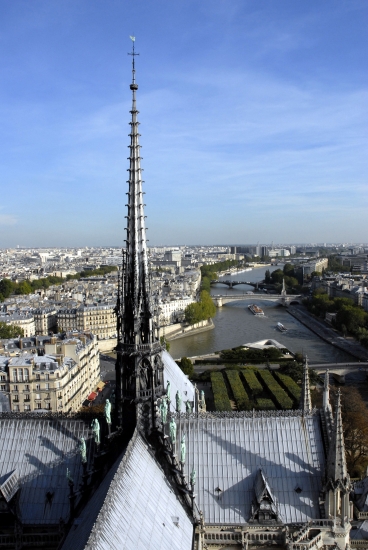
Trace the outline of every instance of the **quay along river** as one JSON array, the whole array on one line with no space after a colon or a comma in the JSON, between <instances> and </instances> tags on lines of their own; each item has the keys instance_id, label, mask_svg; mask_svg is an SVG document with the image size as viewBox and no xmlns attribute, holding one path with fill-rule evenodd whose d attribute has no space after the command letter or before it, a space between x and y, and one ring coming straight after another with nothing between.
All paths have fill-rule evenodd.
<instances>
[{"instance_id":1,"label":"quay along river","mask_svg":"<svg viewBox=\"0 0 368 550\"><path fill-rule=\"evenodd\" d=\"M228 303L217 309L217 313L213 320L215 325L214 329L192 335L170 342L170 352L173 357L178 359L184 356L188 357L206 354L265 339L275 339L292 352L302 352L308 356L310 362L320 363L329 362L348 362L352 360L351 355L340 350L322 340L315 334L288 313L287 309L270 301L264 300L265 295L262 291L250 296L245 293L255 290L251 285L239 285L230 290L226 285L218 284L211 287L211 296L226 295L239 297L239 300ZM218 280L227 280L255 282L263 280L266 269L273 271L284 266L267 266L246 271L222 276ZM253 302L264 310L264 317L257 317L250 312L247 306ZM276 327L278 321L289 330L285 333L281 333Z\"/></svg>"}]
</instances>

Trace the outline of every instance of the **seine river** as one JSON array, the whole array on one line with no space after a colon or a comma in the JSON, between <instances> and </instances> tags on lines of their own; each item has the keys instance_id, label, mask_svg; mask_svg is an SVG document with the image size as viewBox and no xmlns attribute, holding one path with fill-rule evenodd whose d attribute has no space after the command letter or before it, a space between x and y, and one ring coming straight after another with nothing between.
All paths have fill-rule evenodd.
<instances>
[{"instance_id":1,"label":"seine river","mask_svg":"<svg viewBox=\"0 0 368 550\"><path fill-rule=\"evenodd\" d=\"M262 293L254 294L254 300L248 299L241 301L246 292L255 290L250 285L240 285L231 290L225 285L214 285L211 290L212 295L224 295L239 296L239 301L235 301L218 308L214 321L215 327L214 329L170 342L170 353L174 358L201 355L265 339L274 339L281 343L292 352L302 352L308 355L310 362L343 362L351 360L351 356L326 343L288 313L286 309L263 299ZM220 277L220 279L255 282L263 280L266 269L275 270L279 267L268 267L256 268L246 272ZM264 310L264 317L256 317L249 311L247 305L254 302ZM287 333L281 333L276 327L277 322L281 322L288 329Z\"/></svg>"}]
</instances>

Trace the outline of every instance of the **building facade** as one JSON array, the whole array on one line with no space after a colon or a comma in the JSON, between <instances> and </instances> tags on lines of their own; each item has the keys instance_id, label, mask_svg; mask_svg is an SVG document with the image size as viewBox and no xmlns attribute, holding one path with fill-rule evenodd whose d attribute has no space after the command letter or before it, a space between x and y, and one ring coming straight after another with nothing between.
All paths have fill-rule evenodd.
<instances>
[{"instance_id":1,"label":"building facade","mask_svg":"<svg viewBox=\"0 0 368 550\"><path fill-rule=\"evenodd\" d=\"M96 337L90 334L78 334L78 336L61 340L55 337L44 346L45 354L40 356L32 353L25 353L15 357L5 356L0 356L0 392L9 397L9 410L15 412L28 412L40 410L59 412L67 412L78 411L100 379L99 355Z\"/></svg>"},{"instance_id":2,"label":"building facade","mask_svg":"<svg viewBox=\"0 0 368 550\"><path fill-rule=\"evenodd\" d=\"M116 337L116 321L115 304L104 304L106 305L86 306L81 306L77 308L72 308L60 309L57 314L57 320L58 330L66 332L75 330L80 331L89 331L96 335L98 339L108 339Z\"/></svg>"}]
</instances>

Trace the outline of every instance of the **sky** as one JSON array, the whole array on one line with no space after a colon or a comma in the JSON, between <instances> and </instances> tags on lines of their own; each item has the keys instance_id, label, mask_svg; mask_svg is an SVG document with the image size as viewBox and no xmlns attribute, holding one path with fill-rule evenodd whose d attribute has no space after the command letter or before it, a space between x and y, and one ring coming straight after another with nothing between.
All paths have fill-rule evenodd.
<instances>
[{"instance_id":1,"label":"sky","mask_svg":"<svg viewBox=\"0 0 368 550\"><path fill-rule=\"evenodd\" d=\"M131 93L129 86L131 79L130 34L136 37L139 120L149 245L333 242L368 242L367 121L367 45L368 2L364 0L85 0L5 0L0 3L0 247L46 247L119 246L124 244Z\"/></svg>"}]
</instances>

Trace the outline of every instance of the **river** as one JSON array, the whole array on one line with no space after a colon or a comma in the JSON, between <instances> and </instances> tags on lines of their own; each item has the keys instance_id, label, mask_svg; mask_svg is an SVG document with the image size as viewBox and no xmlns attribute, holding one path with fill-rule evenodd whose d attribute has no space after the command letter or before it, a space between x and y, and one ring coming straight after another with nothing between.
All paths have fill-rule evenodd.
<instances>
[{"instance_id":1,"label":"river","mask_svg":"<svg viewBox=\"0 0 368 550\"><path fill-rule=\"evenodd\" d=\"M211 288L211 295L239 295L239 301L231 302L218 309L214 321L215 327L214 329L170 342L170 353L176 359L186 356L196 356L234 347L264 339L274 339L281 343L292 352L302 352L307 355L311 362L348 362L352 357L322 340L288 313L287 309L262 299L262 293L257 293L254 297L254 302L264 310L264 317L256 317L248 309L249 300L242 301L243 294L255 289L248 285L240 285L230 290L227 286L218 284ZM224 276L219 279L256 282L264 279L266 269L272 271L284 266L268 267L255 268L250 271ZM277 322L281 322L289 330L285 333L281 333L276 327Z\"/></svg>"}]
</instances>

